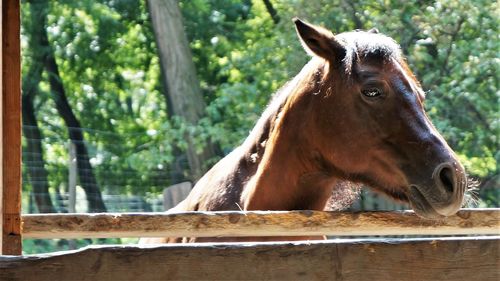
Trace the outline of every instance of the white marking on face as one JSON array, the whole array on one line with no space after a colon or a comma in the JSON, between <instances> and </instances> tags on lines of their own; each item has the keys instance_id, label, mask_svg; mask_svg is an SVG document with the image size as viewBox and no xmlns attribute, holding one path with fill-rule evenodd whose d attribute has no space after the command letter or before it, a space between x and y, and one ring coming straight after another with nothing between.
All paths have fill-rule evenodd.
<instances>
[{"instance_id":1,"label":"white marking on face","mask_svg":"<svg viewBox=\"0 0 500 281\"><path fill-rule=\"evenodd\" d=\"M417 85L413 78L408 75L401 65L397 60L393 59L393 62L397 69L399 70L405 81L401 81L410 87L413 96L416 92L416 96L422 104L425 94L421 87ZM419 117L420 115L424 123L430 134L431 134L436 138L440 140L443 144L447 145L445 140L435 128L432 123L427 117L424 111L418 113Z\"/></svg>"}]
</instances>

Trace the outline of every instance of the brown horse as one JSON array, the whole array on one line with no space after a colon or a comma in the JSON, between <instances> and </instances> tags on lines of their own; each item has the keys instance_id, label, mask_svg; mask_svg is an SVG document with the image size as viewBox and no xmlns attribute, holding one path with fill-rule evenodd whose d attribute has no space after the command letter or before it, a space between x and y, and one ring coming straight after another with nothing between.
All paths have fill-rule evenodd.
<instances>
[{"instance_id":1,"label":"brown horse","mask_svg":"<svg viewBox=\"0 0 500 281\"><path fill-rule=\"evenodd\" d=\"M389 37L379 34L377 30L348 32L334 35L328 30L295 19L296 30L303 46L313 57L297 76L278 92L244 143L220 161L201 178L187 198L170 211L267 210L323 210L337 183L341 181L355 182L367 185L395 200L408 202L415 212L423 218L436 219L455 214L462 204L467 183L464 170L456 156L425 114L423 106L425 95L419 83L408 67L396 42ZM227 241L270 240L274 238L211 238L183 239L183 241ZM148 242L179 242L179 239L149 239ZM306 239L312 237L293 237L290 239Z\"/></svg>"}]
</instances>

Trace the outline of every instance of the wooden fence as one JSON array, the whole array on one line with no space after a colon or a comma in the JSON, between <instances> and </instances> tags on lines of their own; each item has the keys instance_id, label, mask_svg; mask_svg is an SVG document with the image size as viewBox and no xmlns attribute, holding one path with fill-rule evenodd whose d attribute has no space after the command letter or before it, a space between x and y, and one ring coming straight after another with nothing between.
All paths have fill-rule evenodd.
<instances>
[{"instance_id":1,"label":"wooden fence","mask_svg":"<svg viewBox=\"0 0 500 281\"><path fill-rule=\"evenodd\" d=\"M23 224L22 233L24 238L102 238L125 237L203 237L234 236L311 236L318 235L341 236L412 235L500 235L500 211L496 209L465 209L460 211L454 216L441 221L428 220L420 218L411 211L387 212L356 212L352 213L309 211L263 211L241 212L234 211L214 212L152 213L54 214L41 214L23 215L22 220Z\"/></svg>"},{"instance_id":2,"label":"wooden fence","mask_svg":"<svg viewBox=\"0 0 500 281\"><path fill-rule=\"evenodd\" d=\"M0 280L72 280L118 280L123 281L156 280L299 280L385 281L398 280L429 281L433 280L446 281L474 280L481 281L499 281L499 239L492 237L482 238L449 238L427 239L385 240L358 240L290 243L248 243L177 245L89 247L83 250L44 255L26 256L0 256Z\"/></svg>"},{"instance_id":3,"label":"wooden fence","mask_svg":"<svg viewBox=\"0 0 500 281\"><path fill-rule=\"evenodd\" d=\"M0 280L76 280L327 280L500 280L500 209L463 209L456 215L441 221L432 221L419 218L412 211L392 212L365 212L353 213L302 211L278 212L203 212L169 213L83 214L47 214L22 216L22 235L26 238L168 237L259 236L332 235L337 236L420 235L468 235L469 237L397 238L336 239L321 241L250 243L208 243L153 245L128 245L91 246L80 250L38 255L0 257Z\"/></svg>"}]
</instances>

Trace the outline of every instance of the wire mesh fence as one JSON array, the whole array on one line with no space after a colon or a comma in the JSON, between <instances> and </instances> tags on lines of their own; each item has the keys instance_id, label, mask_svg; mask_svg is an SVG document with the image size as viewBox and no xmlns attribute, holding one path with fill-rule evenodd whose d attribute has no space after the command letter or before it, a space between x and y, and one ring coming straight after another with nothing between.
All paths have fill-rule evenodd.
<instances>
[{"instance_id":1,"label":"wire mesh fence","mask_svg":"<svg viewBox=\"0 0 500 281\"><path fill-rule=\"evenodd\" d=\"M40 139L24 138L23 167L24 213L40 213L40 204L52 203L55 212L89 212L89 200L102 200L107 212L139 212L162 211L176 204L186 195L185 191L165 193L165 189L189 178L189 167L185 156L180 154L173 158L162 155L160 147L168 145L159 141L154 134L122 134L83 128L70 128L74 131L79 130L86 137L84 141L68 140L63 131L43 129L47 137ZM406 206L392 202L377 194L363 189L351 206L351 210L398 210L407 208ZM76 146L82 144L86 149L86 155L81 155ZM33 148L38 141L40 149L38 151ZM24 130L34 130L34 127L26 126ZM90 165L79 165L87 161Z\"/></svg>"},{"instance_id":2,"label":"wire mesh fence","mask_svg":"<svg viewBox=\"0 0 500 281\"><path fill-rule=\"evenodd\" d=\"M85 137L85 141L69 140L64 131L54 130L47 126L43 128L44 137L39 139L26 137L29 133L23 137L23 213L34 213L46 210L42 204L52 204L54 212L68 212L72 211L83 212L89 211L88 204L89 200L103 200L106 211L119 212L142 211L163 211L163 189L187 178L188 164L182 153L172 160L159 154L159 150L165 143L158 142L154 135L148 134L123 134L96 130L71 128L72 131L79 130ZM40 129L32 126L24 126L24 132ZM85 150L80 149L76 146L83 146Z\"/></svg>"}]
</instances>

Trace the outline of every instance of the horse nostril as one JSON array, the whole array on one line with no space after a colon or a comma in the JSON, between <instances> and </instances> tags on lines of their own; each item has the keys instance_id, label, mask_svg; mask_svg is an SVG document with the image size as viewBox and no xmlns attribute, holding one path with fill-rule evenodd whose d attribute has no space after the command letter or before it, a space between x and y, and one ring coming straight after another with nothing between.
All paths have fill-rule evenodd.
<instances>
[{"instance_id":1,"label":"horse nostril","mask_svg":"<svg viewBox=\"0 0 500 281\"><path fill-rule=\"evenodd\" d=\"M453 173L452 169L446 166L443 166L439 172L439 178L438 178L445 190L451 193L455 192L454 191L454 187L455 185L453 177Z\"/></svg>"}]
</instances>

